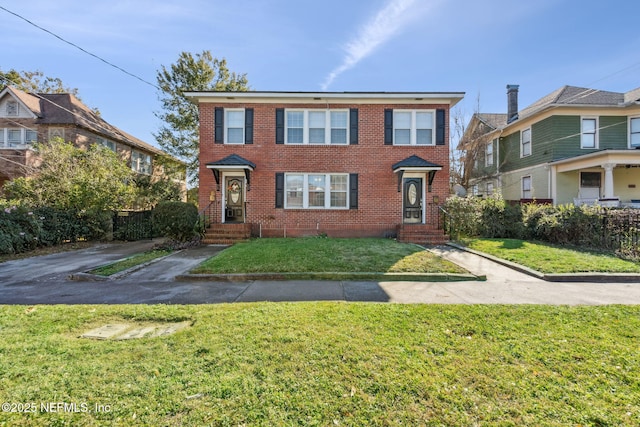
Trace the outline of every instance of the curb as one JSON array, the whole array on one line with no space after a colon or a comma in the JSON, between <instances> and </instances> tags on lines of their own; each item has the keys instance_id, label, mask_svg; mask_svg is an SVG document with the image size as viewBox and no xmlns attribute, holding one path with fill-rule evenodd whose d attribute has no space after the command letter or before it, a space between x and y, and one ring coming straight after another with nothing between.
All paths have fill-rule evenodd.
<instances>
[{"instance_id":1,"label":"curb","mask_svg":"<svg viewBox=\"0 0 640 427\"><path fill-rule=\"evenodd\" d=\"M425 281L450 282L455 281L481 281L486 280L486 277L478 276L472 274L438 273L387 273L365 272L361 273L345 272L328 272L282 273L270 272L272 273L249 273L227 274L188 274L180 275L175 277L175 281L210 281L241 282L261 280L285 281L290 280L325 280L356 281L363 280L368 281L372 280L377 281L412 281L416 282Z\"/></svg>"},{"instance_id":2,"label":"curb","mask_svg":"<svg viewBox=\"0 0 640 427\"><path fill-rule=\"evenodd\" d=\"M640 274L634 273L592 273L588 272L582 273L566 273L548 274L537 271L513 262L465 247L449 241L446 245L487 259L512 269L542 280L550 282L583 282L606 283L640 283Z\"/></svg>"}]
</instances>

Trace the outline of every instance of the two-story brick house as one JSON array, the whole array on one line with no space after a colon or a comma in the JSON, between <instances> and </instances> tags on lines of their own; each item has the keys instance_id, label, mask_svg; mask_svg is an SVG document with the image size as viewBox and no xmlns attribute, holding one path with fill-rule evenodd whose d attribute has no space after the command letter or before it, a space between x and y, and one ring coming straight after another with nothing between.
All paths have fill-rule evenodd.
<instances>
[{"instance_id":1,"label":"two-story brick house","mask_svg":"<svg viewBox=\"0 0 640 427\"><path fill-rule=\"evenodd\" d=\"M118 153L136 173L155 179L168 174L180 185L186 194L186 175L184 163L169 156L157 148L133 136L110 124L80 101L77 97L70 93L52 94L31 94L7 85L0 93L0 189L6 180L30 175L32 167L39 160L32 146L36 142L45 142L57 137L81 147L86 147L92 144L101 144ZM163 161L157 161L161 157Z\"/></svg>"},{"instance_id":2,"label":"two-story brick house","mask_svg":"<svg viewBox=\"0 0 640 427\"><path fill-rule=\"evenodd\" d=\"M565 86L545 96L526 108L518 110L518 85L508 85L507 90L507 114L474 114L460 143L460 148L468 149L475 144L480 144L473 172L472 193L483 196L499 191L506 200L527 200L549 201L555 204L598 204L608 206L640 206L640 88L624 93L613 92L569 86Z\"/></svg>"},{"instance_id":3,"label":"two-story brick house","mask_svg":"<svg viewBox=\"0 0 640 427\"><path fill-rule=\"evenodd\" d=\"M200 175L199 202L219 230L236 227L259 236L295 236L325 234L332 236L397 236L406 240L427 241L429 233L437 235L438 207L449 196L449 109L463 98L463 93L337 93L279 92L193 92L186 95L199 104L200 118Z\"/></svg>"}]
</instances>

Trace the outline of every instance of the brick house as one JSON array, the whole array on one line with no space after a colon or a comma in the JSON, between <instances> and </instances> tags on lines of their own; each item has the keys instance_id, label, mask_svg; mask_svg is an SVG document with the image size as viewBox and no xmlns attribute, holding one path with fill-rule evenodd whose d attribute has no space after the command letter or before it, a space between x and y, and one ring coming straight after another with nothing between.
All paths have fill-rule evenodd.
<instances>
[{"instance_id":1,"label":"brick house","mask_svg":"<svg viewBox=\"0 0 640 427\"><path fill-rule=\"evenodd\" d=\"M438 228L438 206L449 196L449 109L463 98L464 93L333 93L285 92L191 92L186 95L200 106L200 143L199 204L213 223L207 242L224 241L236 230L240 236L299 236L323 234L342 237L397 236L401 239L423 242L444 240L445 236Z\"/></svg>"},{"instance_id":2,"label":"brick house","mask_svg":"<svg viewBox=\"0 0 640 427\"><path fill-rule=\"evenodd\" d=\"M155 179L168 174L178 182L186 196L186 173L184 163L169 156L157 148L111 125L90 109L72 94L30 94L7 85L0 93L0 189L6 180L29 175L38 158L32 147L33 143L47 141L55 137L59 137L80 147L86 147L92 144L101 144L118 153L136 173Z\"/></svg>"}]
</instances>

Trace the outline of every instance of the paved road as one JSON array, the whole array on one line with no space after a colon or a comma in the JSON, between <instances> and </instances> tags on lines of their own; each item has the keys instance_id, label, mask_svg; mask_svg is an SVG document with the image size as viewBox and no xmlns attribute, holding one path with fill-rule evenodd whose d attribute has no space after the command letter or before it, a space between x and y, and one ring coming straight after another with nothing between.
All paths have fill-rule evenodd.
<instances>
[{"instance_id":1,"label":"paved road","mask_svg":"<svg viewBox=\"0 0 640 427\"><path fill-rule=\"evenodd\" d=\"M140 304L154 303L197 304L262 301L313 301L330 300L410 303L501 304L565 304L569 305L622 304L640 304L640 283L553 283L534 278L480 257L449 247L433 248L436 253L461 265L474 274L486 274L488 281L454 282L377 282L355 281L255 281L238 283L218 282L180 282L173 279L222 249L215 246L206 246L179 252L117 280L99 281L68 281L68 276L149 248L154 242L98 245L89 249L0 263L0 304Z\"/></svg>"}]
</instances>

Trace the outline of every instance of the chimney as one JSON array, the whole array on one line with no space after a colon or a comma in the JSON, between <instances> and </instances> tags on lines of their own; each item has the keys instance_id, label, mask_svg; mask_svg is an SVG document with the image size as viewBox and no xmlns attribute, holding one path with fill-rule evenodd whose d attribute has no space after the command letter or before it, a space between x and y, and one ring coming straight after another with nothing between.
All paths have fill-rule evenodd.
<instances>
[{"instance_id":1,"label":"chimney","mask_svg":"<svg viewBox=\"0 0 640 427\"><path fill-rule=\"evenodd\" d=\"M507 123L510 123L518 119L518 95L519 85L507 85L508 108L507 115Z\"/></svg>"}]
</instances>

